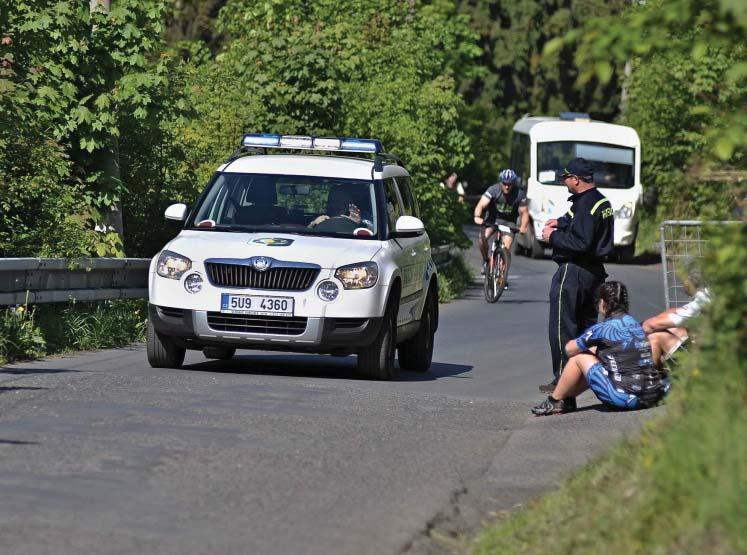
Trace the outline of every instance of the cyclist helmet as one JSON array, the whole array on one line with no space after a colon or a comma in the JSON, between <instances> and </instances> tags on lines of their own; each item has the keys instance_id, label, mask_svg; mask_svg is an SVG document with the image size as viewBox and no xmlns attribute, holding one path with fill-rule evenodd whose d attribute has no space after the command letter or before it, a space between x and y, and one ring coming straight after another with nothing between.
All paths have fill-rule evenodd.
<instances>
[{"instance_id":1,"label":"cyclist helmet","mask_svg":"<svg viewBox=\"0 0 747 555\"><path fill-rule=\"evenodd\" d=\"M502 183L509 183L513 185L517 182L518 176L511 168L502 170L499 174L499 181Z\"/></svg>"}]
</instances>

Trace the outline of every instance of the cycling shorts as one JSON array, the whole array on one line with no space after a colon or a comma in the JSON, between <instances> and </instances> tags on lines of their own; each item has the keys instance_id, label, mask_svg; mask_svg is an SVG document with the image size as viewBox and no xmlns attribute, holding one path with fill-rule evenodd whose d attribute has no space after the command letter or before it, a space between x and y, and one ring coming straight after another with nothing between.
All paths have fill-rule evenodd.
<instances>
[{"instance_id":1,"label":"cycling shorts","mask_svg":"<svg viewBox=\"0 0 747 555\"><path fill-rule=\"evenodd\" d=\"M636 395L627 393L620 388L616 387L609 379L607 371L601 363L597 362L589 369L586 377L590 388L601 402L607 405L622 409L636 409L639 405L639 399Z\"/></svg>"}]
</instances>

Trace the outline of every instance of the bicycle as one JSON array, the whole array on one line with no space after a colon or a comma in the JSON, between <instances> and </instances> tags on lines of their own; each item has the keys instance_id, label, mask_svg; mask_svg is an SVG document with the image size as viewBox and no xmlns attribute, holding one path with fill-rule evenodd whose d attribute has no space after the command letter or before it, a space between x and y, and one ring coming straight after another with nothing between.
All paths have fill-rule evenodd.
<instances>
[{"instance_id":1,"label":"bicycle","mask_svg":"<svg viewBox=\"0 0 747 555\"><path fill-rule=\"evenodd\" d=\"M492 235L489 247L487 265L485 270L484 283L484 292L487 303L495 303L501 296L505 288L507 281L511 258L510 253L503 247L503 238L504 234L512 235L519 229L502 224L493 224L491 227L497 231Z\"/></svg>"}]
</instances>

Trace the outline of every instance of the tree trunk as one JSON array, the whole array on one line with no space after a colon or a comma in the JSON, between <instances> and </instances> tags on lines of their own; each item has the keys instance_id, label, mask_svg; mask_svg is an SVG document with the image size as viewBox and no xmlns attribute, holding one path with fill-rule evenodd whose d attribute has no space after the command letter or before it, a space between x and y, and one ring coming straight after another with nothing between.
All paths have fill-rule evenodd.
<instances>
[{"instance_id":1,"label":"tree trunk","mask_svg":"<svg viewBox=\"0 0 747 555\"><path fill-rule=\"evenodd\" d=\"M109 186L114 182L121 183L118 142L118 138L114 136L110 138L110 147L94 153L97 169L103 173L104 182ZM105 231L114 231L124 240L122 212L122 207L121 200L117 199L104 214L104 220L101 225ZM106 13L110 12L111 4L111 0L89 0L89 8L91 13L100 10Z\"/></svg>"}]
</instances>

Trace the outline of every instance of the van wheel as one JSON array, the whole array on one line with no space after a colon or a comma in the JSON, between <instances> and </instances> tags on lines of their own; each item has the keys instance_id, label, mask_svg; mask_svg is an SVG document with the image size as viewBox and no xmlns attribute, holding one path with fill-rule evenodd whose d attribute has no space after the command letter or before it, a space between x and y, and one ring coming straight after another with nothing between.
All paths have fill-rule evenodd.
<instances>
[{"instance_id":1,"label":"van wheel","mask_svg":"<svg viewBox=\"0 0 747 555\"><path fill-rule=\"evenodd\" d=\"M154 368L181 368L185 357L185 349L176 345L172 338L157 333L149 319L147 326L146 340L147 344L147 356L149 364Z\"/></svg>"},{"instance_id":2,"label":"van wheel","mask_svg":"<svg viewBox=\"0 0 747 555\"><path fill-rule=\"evenodd\" d=\"M630 245L619 247L617 250L618 257L620 262L624 264L628 264L632 262L634 258L635 252L635 240Z\"/></svg>"},{"instance_id":3,"label":"van wheel","mask_svg":"<svg viewBox=\"0 0 747 555\"><path fill-rule=\"evenodd\" d=\"M400 368L412 371L423 372L428 371L431 365L434 344L435 326L435 322L437 307L437 301L432 288L428 293L422 315L421 320L420 327L416 335L398 346L398 357Z\"/></svg>"},{"instance_id":4,"label":"van wheel","mask_svg":"<svg viewBox=\"0 0 747 555\"><path fill-rule=\"evenodd\" d=\"M226 360L230 360L234 356L236 349L227 347L216 347L212 346L210 347L204 347L202 351L204 356L209 359Z\"/></svg>"},{"instance_id":5,"label":"van wheel","mask_svg":"<svg viewBox=\"0 0 747 555\"><path fill-rule=\"evenodd\" d=\"M530 251L529 251L531 258L535 259L539 259L544 258L544 246L537 240L535 235L532 233Z\"/></svg>"},{"instance_id":6,"label":"van wheel","mask_svg":"<svg viewBox=\"0 0 747 555\"><path fill-rule=\"evenodd\" d=\"M396 303L391 303L384 315L380 331L371 345L361 348L357 356L357 367L359 376L364 379L381 380L390 380L394 373L394 360L396 341L396 320L397 308Z\"/></svg>"}]
</instances>

